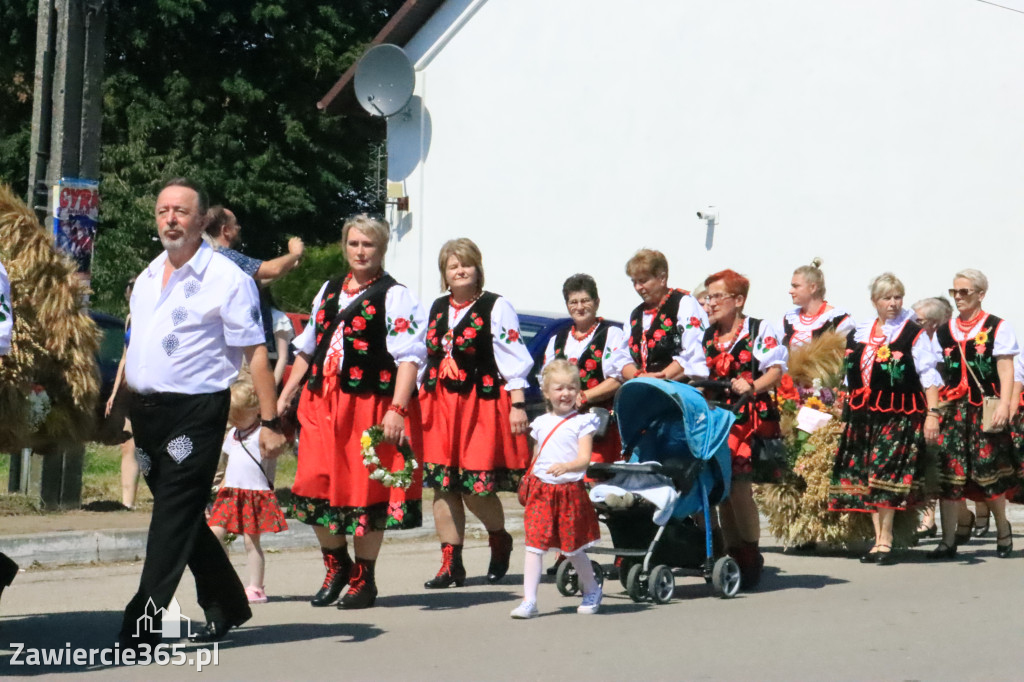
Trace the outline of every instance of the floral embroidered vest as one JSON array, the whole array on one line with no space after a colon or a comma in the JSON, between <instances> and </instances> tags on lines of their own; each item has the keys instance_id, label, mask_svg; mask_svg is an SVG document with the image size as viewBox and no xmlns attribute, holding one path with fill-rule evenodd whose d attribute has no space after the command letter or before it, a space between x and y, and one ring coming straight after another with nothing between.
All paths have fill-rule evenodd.
<instances>
[{"instance_id":1,"label":"floral embroidered vest","mask_svg":"<svg viewBox=\"0 0 1024 682\"><path fill-rule=\"evenodd\" d=\"M850 316L847 314L841 314L830 319L817 329L812 330L812 339L816 339L826 332L831 332L836 331L837 327ZM784 335L781 343L787 346L791 344L795 329L794 325L789 321L788 317L783 317L783 329Z\"/></svg>"},{"instance_id":2,"label":"floral embroidered vest","mask_svg":"<svg viewBox=\"0 0 1024 682\"><path fill-rule=\"evenodd\" d=\"M581 382L584 388L592 388L604 381L602 362L604 355L608 330L613 327L612 323L602 319L598 322L598 326L589 344L576 361L579 370ZM554 353L556 358L567 359L564 349L572 328L571 326L558 332L554 338ZM609 408L614 401L614 397L593 405Z\"/></svg>"},{"instance_id":3,"label":"floral embroidered vest","mask_svg":"<svg viewBox=\"0 0 1024 682\"><path fill-rule=\"evenodd\" d=\"M353 394L375 393L379 395L393 395L397 365L387 349L387 334L385 304L388 288L398 283L385 272L379 285L341 320L343 327L343 358L339 376L340 387L343 392ZM324 339L333 337L335 329L334 321L341 310L339 297L343 283L343 277L328 282L319 308L313 320L317 349L311 361L308 385L311 390L318 390L322 383L324 366L329 343L322 343Z\"/></svg>"},{"instance_id":4,"label":"floral embroidered vest","mask_svg":"<svg viewBox=\"0 0 1024 682\"><path fill-rule=\"evenodd\" d=\"M682 290L674 290L660 308L655 311L649 330L643 330L643 318L644 308L643 304L636 307L630 315L631 332L629 342L631 357L638 371L656 372L662 370L670 364L680 349L681 341L681 333L677 325L680 302L689 292ZM646 345L646 364L644 360L642 345ZM690 323L699 326L700 320L691 319Z\"/></svg>"},{"instance_id":5,"label":"floral embroidered vest","mask_svg":"<svg viewBox=\"0 0 1024 682\"><path fill-rule=\"evenodd\" d=\"M443 376L442 367L445 359L444 338L449 333L448 318L449 296L442 296L435 300L430 310L428 328L426 333L427 359L427 372L423 387L427 392L433 392L439 380L448 391L466 394L475 388L478 397L486 399L497 399L505 382L498 370L494 355L491 322L492 309L499 295L485 291L450 331L452 335L452 349L451 358L455 364L453 375Z\"/></svg>"},{"instance_id":6,"label":"floral embroidered vest","mask_svg":"<svg viewBox=\"0 0 1024 682\"><path fill-rule=\"evenodd\" d=\"M890 412L908 415L922 413L928 408L922 385L913 360L913 344L924 330L912 321L907 321L892 343L880 345L874 352L870 376L870 386L864 387L861 362L868 360L863 355L870 350L867 343L855 341L855 334L852 330L848 336L844 365L849 393L848 405L851 410L866 410L876 412Z\"/></svg>"},{"instance_id":7,"label":"floral embroidered vest","mask_svg":"<svg viewBox=\"0 0 1024 682\"><path fill-rule=\"evenodd\" d=\"M703 339L704 350L711 380L730 380L736 378L742 378L751 383L763 374L753 353L753 345L757 340L762 320L750 317L748 324L748 334L736 342L727 350L720 350L715 341L714 329L710 326L705 332ZM781 417L771 393L766 391L757 394L737 418L737 423L744 423L751 408L756 409L762 420L779 421ZM729 405L734 398L731 392L717 392L709 389L706 393L711 398L724 401ZM767 337L764 343L767 348L772 348L779 344L774 337Z\"/></svg>"},{"instance_id":8,"label":"floral embroidered vest","mask_svg":"<svg viewBox=\"0 0 1024 682\"><path fill-rule=\"evenodd\" d=\"M1003 319L993 315L988 315L980 331L973 339L969 339L961 346L953 337L951 327L957 323L955 318L945 325L939 326L936 331L936 339L943 351L943 362L941 369L946 386L940 391L940 399L956 399L948 394L965 382L969 392L968 399L971 404L981 405L984 397L1000 396L1000 384L993 351L996 332ZM978 383L967 369L962 366L963 358L960 349L961 348L970 368L981 383L980 390Z\"/></svg>"}]
</instances>

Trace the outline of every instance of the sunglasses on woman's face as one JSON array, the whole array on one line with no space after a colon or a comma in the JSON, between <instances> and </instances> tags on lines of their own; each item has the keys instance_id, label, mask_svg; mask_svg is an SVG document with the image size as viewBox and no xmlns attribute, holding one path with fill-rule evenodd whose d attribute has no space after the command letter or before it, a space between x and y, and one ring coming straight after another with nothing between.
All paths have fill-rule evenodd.
<instances>
[{"instance_id":1,"label":"sunglasses on woman's face","mask_svg":"<svg viewBox=\"0 0 1024 682\"><path fill-rule=\"evenodd\" d=\"M965 298L977 292L971 289L961 288L958 289L954 288L950 288L948 292L950 296L956 298L957 296Z\"/></svg>"}]
</instances>

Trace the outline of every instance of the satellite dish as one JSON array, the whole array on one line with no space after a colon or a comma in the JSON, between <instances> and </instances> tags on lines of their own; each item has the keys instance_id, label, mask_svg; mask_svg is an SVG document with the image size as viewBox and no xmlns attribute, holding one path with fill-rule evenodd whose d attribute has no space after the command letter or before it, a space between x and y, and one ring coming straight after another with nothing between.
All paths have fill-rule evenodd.
<instances>
[{"instance_id":1,"label":"satellite dish","mask_svg":"<svg viewBox=\"0 0 1024 682\"><path fill-rule=\"evenodd\" d=\"M392 44L382 44L370 49L358 62L354 78L354 88L359 104L373 116L390 116L402 110L410 100L415 86L415 73L412 65L402 48Z\"/></svg>"}]
</instances>

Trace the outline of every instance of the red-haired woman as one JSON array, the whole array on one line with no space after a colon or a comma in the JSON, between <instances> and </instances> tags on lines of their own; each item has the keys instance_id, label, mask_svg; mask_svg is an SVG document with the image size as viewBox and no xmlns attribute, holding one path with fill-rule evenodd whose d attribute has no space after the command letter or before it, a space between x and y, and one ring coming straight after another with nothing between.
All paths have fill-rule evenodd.
<instances>
[{"instance_id":1,"label":"red-haired woman","mask_svg":"<svg viewBox=\"0 0 1024 682\"><path fill-rule=\"evenodd\" d=\"M710 275L704 282L710 323L702 338L710 379L731 381L732 391L722 397L731 402L747 395L751 399L741 410L730 432L729 443L733 465L731 494L720 506L719 515L727 552L740 565L742 586L748 589L757 586L764 561L759 549L760 528L758 510L753 497L752 485L755 476L752 446L755 438L780 438L779 413L770 391L777 386L786 368L788 352L770 322L746 316L743 311L749 289L749 279L729 269ZM764 482L772 480L776 472L758 472L758 479Z\"/></svg>"}]
</instances>

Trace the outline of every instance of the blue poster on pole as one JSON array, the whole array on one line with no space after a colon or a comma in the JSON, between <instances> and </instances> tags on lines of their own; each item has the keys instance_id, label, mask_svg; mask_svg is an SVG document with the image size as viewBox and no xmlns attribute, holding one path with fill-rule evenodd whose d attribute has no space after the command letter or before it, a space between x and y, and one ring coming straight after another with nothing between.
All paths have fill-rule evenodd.
<instances>
[{"instance_id":1,"label":"blue poster on pole","mask_svg":"<svg viewBox=\"0 0 1024 682\"><path fill-rule=\"evenodd\" d=\"M98 190L99 182L94 180L69 178L62 178L53 189L53 226L56 245L58 249L68 254L76 263L81 276L88 278L91 271L91 263L98 220L99 194Z\"/></svg>"}]
</instances>

